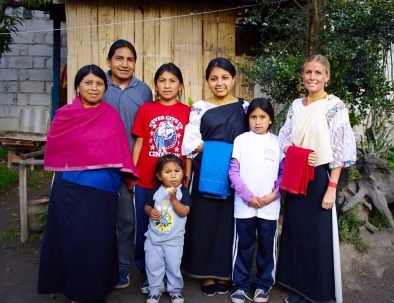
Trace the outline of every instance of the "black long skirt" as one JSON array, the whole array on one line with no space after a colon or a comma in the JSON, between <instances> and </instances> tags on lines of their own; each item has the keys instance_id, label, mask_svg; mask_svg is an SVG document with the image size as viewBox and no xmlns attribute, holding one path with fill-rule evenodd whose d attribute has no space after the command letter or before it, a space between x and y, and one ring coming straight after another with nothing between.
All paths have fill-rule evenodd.
<instances>
[{"instance_id":1,"label":"black long skirt","mask_svg":"<svg viewBox=\"0 0 394 303\"><path fill-rule=\"evenodd\" d=\"M231 280L232 247L234 228L234 197L233 193L225 200L206 198L198 191L199 169L200 159L195 159L194 175L193 179L192 194L193 205L187 219L184 249L184 253L182 265L183 269L191 276L197 278L211 278L225 280Z\"/></svg>"},{"instance_id":2,"label":"black long skirt","mask_svg":"<svg viewBox=\"0 0 394 303\"><path fill-rule=\"evenodd\" d=\"M335 301L333 246L332 217L332 209L323 209L321 205L323 197L327 188L328 180L328 165L315 167L315 175L314 180L309 183L307 190L307 196L286 193L286 200L279 255L277 281L282 285L289 289L298 293L312 302L331 302Z\"/></svg>"},{"instance_id":3,"label":"black long skirt","mask_svg":"<svg viewBox=\"0 0 394 303\"><path fill-rule=\"evenodd\" d=\"M38 284L38 293L60 293L65 295L68 299L78 301L93 301L105 298L116 283L118 273L116 237L116 219L118 195L114 193L71 183L60 178L58 173L52 187L48 211L48 218L41 250Z\"/></svg>"}]
</instances>

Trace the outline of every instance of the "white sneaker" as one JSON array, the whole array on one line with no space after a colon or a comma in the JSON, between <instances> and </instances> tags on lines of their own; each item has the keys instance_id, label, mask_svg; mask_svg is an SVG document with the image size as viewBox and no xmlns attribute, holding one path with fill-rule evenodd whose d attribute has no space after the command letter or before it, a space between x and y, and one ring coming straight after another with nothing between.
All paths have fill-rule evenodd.
<instances>
[{"instance_id":1,"label":"white sneaker","mask_svg":"<svg viewBox=\"0 0 394 303\"><path fill-rule=\"evenodd\" d=\"M158 303L160 299L161 295L162 294L149 294L147 299L146 302L147 303Z\"/></svg>"},{"instance_id":2,"label":"white sneaker","mask_svg":"<svg viewBox=\"0 0 394 303\"><path fill-rule=\"evenodd\" d=\"M171 293L170 296L171 302L174 303L184 303L184 299L182 293Z\"/></svg>"},{"instance_id":3,"label":"white sneaker","mask_svg":"<svg viewBox=\"0 0 394 303\"><path fill-rule=\"evenodd\" d=\"M256 289L254 295L253 301L257 303L263 303L268 301L269 297L269 292L262 289Z\"/></svg>"},{"instance_id":4,"label":"white sneaker","mask_svg":"<svg viewBox=\"0 0 394 303\"><path fill-rule=\"evenodd\" d=\"M250 300L251 300L247 295L244 290L238 289L232 294L231 294L230 298L232 303L244 303L247 299Z\"/></svg>"}]
</instances>

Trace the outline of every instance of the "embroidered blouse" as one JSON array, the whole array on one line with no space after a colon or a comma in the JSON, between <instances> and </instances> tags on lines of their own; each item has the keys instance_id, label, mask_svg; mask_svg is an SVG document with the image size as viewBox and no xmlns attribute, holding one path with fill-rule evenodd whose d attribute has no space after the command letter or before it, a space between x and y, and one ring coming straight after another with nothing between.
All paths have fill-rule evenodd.
<instances>
[{"instance_id":1,"label":"embroidered blouse","mask_svg":"<svg viewBox=\"0 0 394 303\"><path fill-rule=\"evenodd\" d=\"M348 111L344 102L334 95L331 94L324 98L326 109L325 121L328 125L330 141L330 145L332 149L333 159L329 164L329 168L343 167L347 167L354 164L356 160L356 144L354 134L350 124ZM279 139L281 148L283 149L288 145L292 145L293 143L291 139L292 135L292 119L295 113L304 106L302 103L303 98L295 99L288 110L286 121L279 133Z\"/></svg>"}]
</instances>

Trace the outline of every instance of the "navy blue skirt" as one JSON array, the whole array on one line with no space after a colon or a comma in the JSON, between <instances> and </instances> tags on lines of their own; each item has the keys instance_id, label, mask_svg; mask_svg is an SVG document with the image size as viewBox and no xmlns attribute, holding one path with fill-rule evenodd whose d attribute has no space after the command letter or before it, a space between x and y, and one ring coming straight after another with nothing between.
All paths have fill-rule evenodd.
<instances>
[{"instance_id":1,"label":"navy blue skirt","mask_svg":"<svg viewBox=\"0 0 394 303\"><path fill-rule=\"evenodd\" d=\"M234 226L234 193L231 189L231 195L225 199L218 199L208 198L198 191L201 159L201 154L194 159L194 177L192 195L193 205L187 219L186 228L183 260L182 265L184 270L192 277L205 279L209 278L227 280L231 280L232 264L232 249Z\"/></svg>"},{"instance_id":2,"label":"navy blue skirt","mask_svg":"<svg viewBox=\"0 0 394 303\"><path fill-rule=\"evenodd\" d=\"M277 282L283 286L307 298L309 302L320 303L335 302L334 267L333 252L332 209L323 209L321 205L327 186L329 180L328 175L329 174L328 165L315 167L315 173L314 180L308 184L307 192L307 196L286 193L286 202L284 210L284 215L278 262Z\"/></svg>"},{"instance_id":3,"label":"navy blue skirt","mask_svg":"<svg viewBox=\"0 0 394 303\"><path fill-rule=\"evenodd\" d=\"M48 210L48 218L41 250L38 284L38 293L60 293L65 295L68 299L78 301L90 301L104 299L116 283L118 274L117 257L116 224L118 194L72 183L64 180L57 173L51 192Z\"/></svg>"}]
</instances>

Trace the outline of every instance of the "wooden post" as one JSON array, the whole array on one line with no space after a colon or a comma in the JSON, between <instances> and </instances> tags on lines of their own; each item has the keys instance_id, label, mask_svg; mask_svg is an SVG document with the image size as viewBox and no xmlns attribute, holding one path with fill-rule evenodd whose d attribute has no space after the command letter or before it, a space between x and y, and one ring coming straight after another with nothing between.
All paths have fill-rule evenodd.
<instances>
[{"instance_id":1,"label":"wooden post","mask_svg":"<svg viewBox=\"0 0 394 303\"><path fill-rule=\"evenodd\" d=\"M27 192L26 171L26 167L33 165L43 165L44 161L42 160L26 159L28 160L19 160L19 188L20 210L20 218L21 242L23 243L27 241L29 237L28 223L27 204Z\"/></svg>"},{"instance_id":2,"label":"wooden post","mask_svg":"<svg viewBox=\"0 0 394 303\"><path fill-rule=\"evenodd\" d=\"M27 198L26 177L26 165L22 164L19 164L19 187L20 209L20 223L21 235L20 235L22 243L26 242L29 236L28 228L27 211Z\"/></svg>"}]
</instances>

